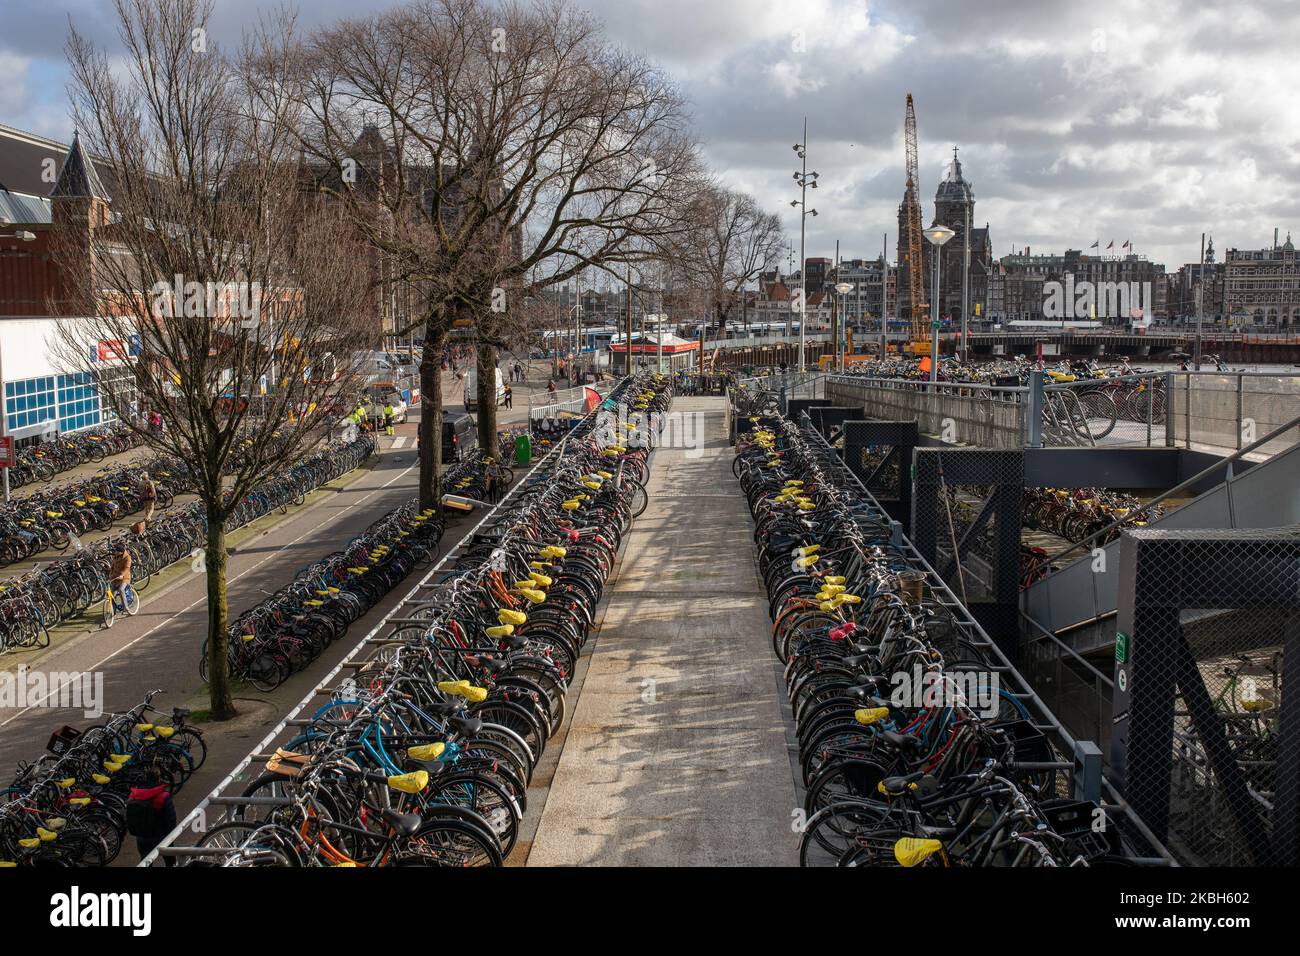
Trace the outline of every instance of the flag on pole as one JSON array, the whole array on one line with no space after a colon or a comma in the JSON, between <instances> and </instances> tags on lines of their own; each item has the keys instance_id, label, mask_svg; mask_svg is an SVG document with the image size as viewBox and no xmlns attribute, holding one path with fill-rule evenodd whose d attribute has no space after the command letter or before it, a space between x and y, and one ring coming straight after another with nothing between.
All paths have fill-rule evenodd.
<instances>
[{"instance_id":1,"label":"flag on pole","mask_svg":"<svg viewBox=\"0 0 1300 956\"><path fill-rule=\"evenodd\" d=\"M1127 240L1123 243L1122 248L1129 248L1131 243L1131 240Z\"/></svg>"},{"instance_id":2,"label":"flag on pole","mask_svg":"<svg viewBox=\"0 0 1300 956\"><path fill-rule=\"evenodd\" d=\"M1099 239L1092 244L1090 248L1094 249L1099 248Z\"/></svg>"},{"instance_id":3,"label":"flag on pole","mask_svg":"<svg viewBox=\"0 0 1300 956\"><path fill-rule=\"evenodd\" d=\"M1106 248L1108 250L1109 250L1113 249L1114 245L1114 243L1112 239L1108 244Z\"/></svg>"}]
</instances>

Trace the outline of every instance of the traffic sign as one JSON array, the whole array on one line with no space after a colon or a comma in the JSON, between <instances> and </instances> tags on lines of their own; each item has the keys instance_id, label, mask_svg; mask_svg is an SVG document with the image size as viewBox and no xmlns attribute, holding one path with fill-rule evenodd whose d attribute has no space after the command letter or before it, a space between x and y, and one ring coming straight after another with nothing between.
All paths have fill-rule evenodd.
<instances>
[{"instance_id":1,"label":"traffic sign","mask_svg":"<svg viewBox=\"0 0 1300 956\"><path fill-rule=\"evenodd\" d=\"M14 439L10 436L0 437L0 468L10 468L14 463Z\"/></svg>"}]
</instances>

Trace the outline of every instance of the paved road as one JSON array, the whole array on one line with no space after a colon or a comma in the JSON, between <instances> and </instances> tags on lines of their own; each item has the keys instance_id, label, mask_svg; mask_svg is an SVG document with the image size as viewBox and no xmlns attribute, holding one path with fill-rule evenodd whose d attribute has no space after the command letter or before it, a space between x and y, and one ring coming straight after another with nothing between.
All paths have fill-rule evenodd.
<instances>
[{"instance_id":1,"label":"paved road","mask_svg":"<svg viewBox=\"0 0 1300 956\"><path fill-rule=\"evenodd\" d=\"M731 454L722 431L721 401L715 397L675 401L674 412L704 413L708 439L704 449L661 448L656 454L649 488L651 503L630 534L574 713L526 865L795 865L798 841L790 826L796 802L787 731L770 646L766 599L753 562L750 517L738 484L730 472Z\"/></svg>"}]
</instances>

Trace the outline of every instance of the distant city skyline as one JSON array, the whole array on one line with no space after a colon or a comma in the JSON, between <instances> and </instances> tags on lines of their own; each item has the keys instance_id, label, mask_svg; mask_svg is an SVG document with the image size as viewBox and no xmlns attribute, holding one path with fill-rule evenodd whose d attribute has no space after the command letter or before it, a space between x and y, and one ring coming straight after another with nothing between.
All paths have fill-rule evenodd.
<instances>
[{"instance_id":1,"label":"distant city skyline","mask_svg":"<svg viewBox=\"0 0 1300 956\"><path fill-rule=\"evenodd\" d=\"M755 195L798 241L792 149L808 116L809 167L822 175L808 202L820 215L809 219L807 256L834 257L836 239L845 258L875 258L887 233L891 261L897 257L897 206L903 191L902 99L911 91L917 103L923 218L934 215L933 196L956 145L978 204L976 227L989 223L993 257L1024 249L1060 253L1130 240L1136 252L1172 269L1197 259L1202 231L1213 235L1220 259L1229 248L1262 248L1300 226L1300 117L1291 88L1293 51L1300 41L1300 6L1283 0L1250 0L1226 12L1191 0L1098 0L1086 5L1028 0L993 0L980 4L912 0L644 0L576 0L604 21L612 39L658 62L677 79L692 103L697 135L720 180ZM110 0L4 0L6 30L0 38L0 123L67 142L71 135L63 47L69 19L113 48ZM213 30L217 43L237 45L242 27L279 5L271 0L217 0ZM315 0L301 4L301 23L308 26L391 6L393 0Z\"/></svg>"}]
</instances>

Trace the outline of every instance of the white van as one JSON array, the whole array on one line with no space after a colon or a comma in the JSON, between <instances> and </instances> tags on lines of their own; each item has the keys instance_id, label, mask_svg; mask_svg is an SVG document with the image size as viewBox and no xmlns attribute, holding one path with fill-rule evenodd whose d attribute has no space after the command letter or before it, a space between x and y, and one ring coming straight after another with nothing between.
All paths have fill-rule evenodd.
<instances>
[{"instance_id":1,"label":"white van","mask_svg":"<svg viewBox=\"0 0 1300 956\"><path fill-rule=\"evenodd\" d=\"M464 403L466 411L471 412L475 411L477 406L477 368L473 366L467 370L464 387ZM496 401L497 405L501 405L505 397L505 386L501 370L498 366L495 370Z\"/></svg>"}]
</instances>

